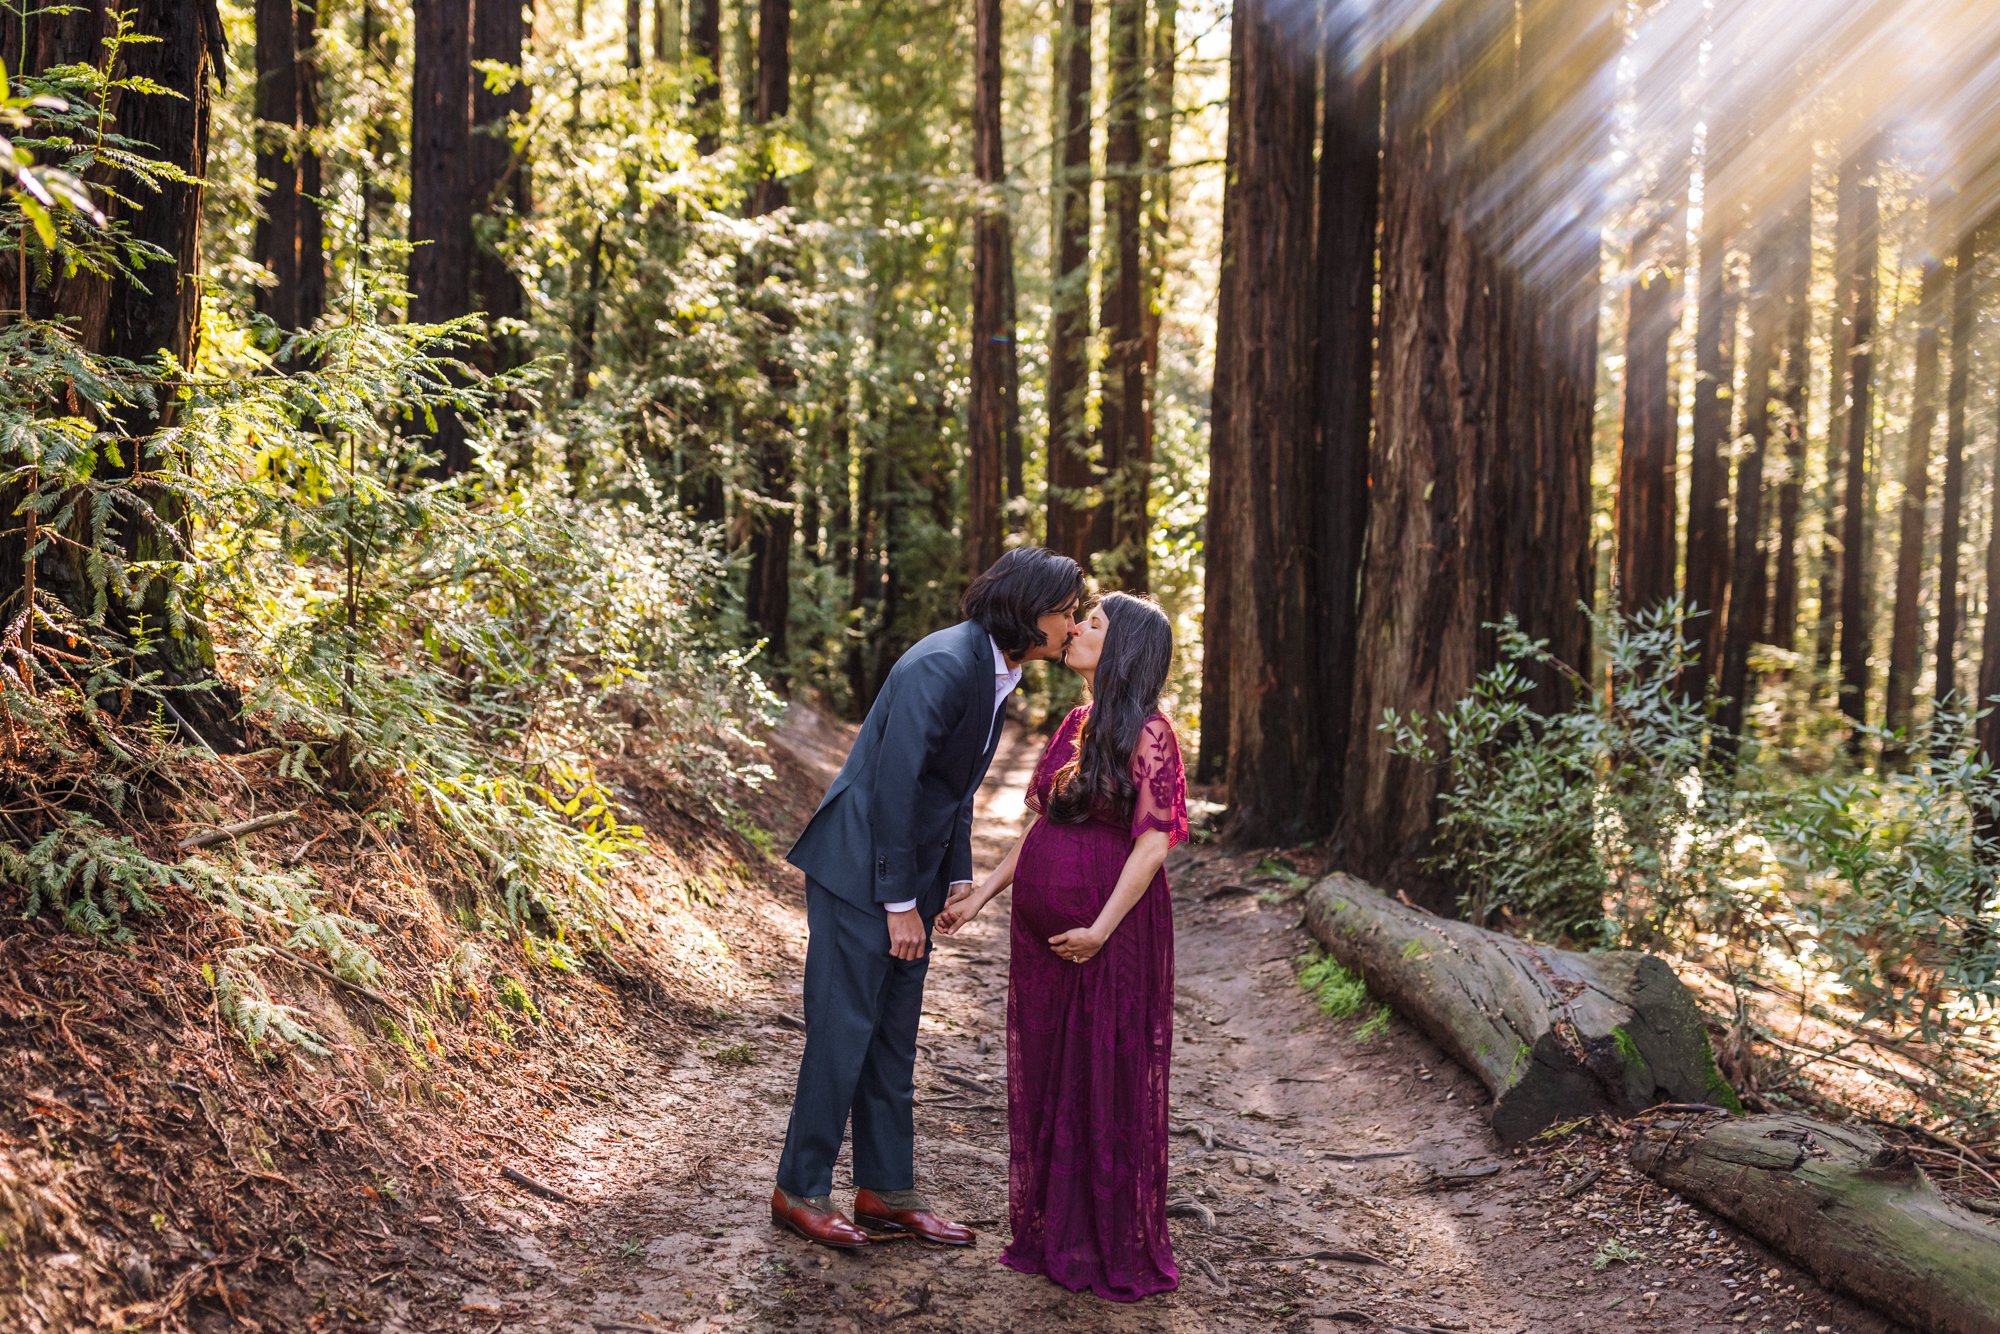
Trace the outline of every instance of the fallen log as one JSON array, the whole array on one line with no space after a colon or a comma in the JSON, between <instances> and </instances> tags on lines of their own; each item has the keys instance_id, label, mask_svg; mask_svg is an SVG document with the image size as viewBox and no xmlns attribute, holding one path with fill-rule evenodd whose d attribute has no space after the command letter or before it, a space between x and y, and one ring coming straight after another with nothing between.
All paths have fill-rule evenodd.
<instances>
[{"instance_id":1,"label":"fallen log","mask_svg":"<svg viewBox=\"0 0 2000 1334\"><path fill-rule=\"evenodd\" d=\"M1493 1093L1490 1122L1504 1144L1519 1143L1554 1123L1602 1112L1627 1117L1662 1102L1717 1103L1737 1110L1736 1096L1717 1071L1698 1007L1670 967L1658 957L1632 950L1585 954L1546 947L1432 914L1393 899L1342 873L1314 885L1306 897L1306 924L1329 953L1364 979L1370 991L1428 1034Z\"/></svg>"},{"instance_id":2,"label":"fallen log","mask_svg":"<svg viewBox=\"0 0 2000 1334\"><path fill-rule=\"evenodd\" d=\"M1822 1282L1902 1321L1937 1334L1987 1334L2000 1328L2000 1227L1943 1198L1910 1155L1865 1129L1791 1114L1740 1118L1713 1116L1660 1118L1644 1129L1631 1146L1632 1163L1670 1189L1722 1216L1796 1262Z\"/></svg>"}]
</instances>

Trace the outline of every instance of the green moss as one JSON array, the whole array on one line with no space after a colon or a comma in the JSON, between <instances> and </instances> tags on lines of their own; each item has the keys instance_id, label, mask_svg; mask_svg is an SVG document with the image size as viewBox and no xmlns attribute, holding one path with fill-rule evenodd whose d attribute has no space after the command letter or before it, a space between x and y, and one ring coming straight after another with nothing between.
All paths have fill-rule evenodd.
<instances>
[{"instance_id":1,"label":"green moss","mask_svg":"<svg viewBox=\"0 0 2000 1334\"><path fill-rule=\"evenodd\" d=\"M1629 1065L1644 1068L1645 1062L1635 1042L1624 1026L1616 1026L1611 1030L1610 1035L1622 1059Z\"/></svg>"},{"instance_id":2,"label":"green moss","mask_svg":"<svg viewBox=\"0 0 2000 1334\"><path fill-rule=\"evenodd\" d=\"M1367 1042L1386 1034L1390 1017L1389 1007L1385 1005L1378 1005L1373 1015L1356 1029L1354 1036L1357 1042Z\"/></svg>"},{"instance_id":3,"label":"green moss","mask_svg":"<svg viewBox=\"0 0 2000 1334\"><path fill-rule=\"evenodd\" d=\"M1413 939L1405 943L1401 951L1401 957L1406 961L1411 961L1422 957L1427 949L1421 940Z\"/></svg>"},{"instance_id":4,"label":"green moss","mask_svg":"<svg viewBox=\"0 0 2000 1334\"><path fill-rule=\"evenodd\" d=\"M1703 1057L1705 1064L1705 1085L1713 1103L1739 1115L1743 1113L1744 1108L1740 1098L1719 1070L1714 1058L1712 1048L1703 1035Z\"/></svg>"},{"instance_id":5,"label":"green moss","mask_svg":"<svg viewBox=\"0 0 2000 1334\"><path fill-rule=\"evenodd\" d=\"M1312 994L1322 1012L1335 1018L1346 1018L1357 1014L1369 998L1363 979L1329 956L1323 956L1306 964L1298 974L1299 984Z\"/></svg>"},{"instance_id":6,"label":"green moss","mask_svg":"<svg viewBox=\"0 0 2000 1334\"><path fill-rule=\"evenodd\" d=\"M496 980L496 993L502 1004L532 1022L540 1022L540 1013L525 985L517 979L509 976L502 976Z\"/></svg>"}]
</instances>

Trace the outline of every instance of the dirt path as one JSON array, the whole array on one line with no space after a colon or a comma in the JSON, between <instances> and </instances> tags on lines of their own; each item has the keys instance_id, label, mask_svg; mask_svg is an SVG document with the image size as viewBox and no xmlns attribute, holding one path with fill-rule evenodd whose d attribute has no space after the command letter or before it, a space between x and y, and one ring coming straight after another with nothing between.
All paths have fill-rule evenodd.
<instances>
[{"instance_id":1,"label":"dirt path","mask_svg":"<svg viewBox=\"0 0 2000 1334\"><path fill-rule=\"evenodd\" d=\"M566 1204L497 1191L480 1205L500 1220L509 1258L471 1268L453 1329L555 1331L864 1329L892 1322L899 1330L1442 1330L1491 1332L1648 1330L1883 1331L1894 1327L1822 1292L1799 1272L1626 1171L1618 1145L1583 1133L1514 1157L1499 1153L1478 1111L1483 1091L1399 1022L1372 1036L1322 1015L1294 982L1294 959L1308 947L1295 902L1254 878L1256 861L1196 846L1169 863L1175 896L1179 983L1173 1091L1176 1122L1200 1123L1173 1140L1173 1190L1214 1214L1172 1220L1181 1290L1131 1307L1106 1304L999 1267L1006 1203L1004 1020L1007 936L1003 899L958 940L942 941L930 974L918 1079L919 1182L942 1210L983 1230L976 1249L950 1252L904 1243L853 1253L830 1253L770 1227L766 1206L801 1042L795 1019L804 935L802 903L784 902L753 914L768 929L788 930L787 969L772 968L767 995L717 1025L659 1075L648 1097L567 1130ZM979 865L990 865L1021 825L1021 795L1040 743L1014 728L981 800ZM1324 1251L1364 1251L1382 1264L1303 1258ZM823 738L796 738L821 763L839 760ZM843 1158L835 1198L848 1191Z\"/></svg>"}]
</instances>

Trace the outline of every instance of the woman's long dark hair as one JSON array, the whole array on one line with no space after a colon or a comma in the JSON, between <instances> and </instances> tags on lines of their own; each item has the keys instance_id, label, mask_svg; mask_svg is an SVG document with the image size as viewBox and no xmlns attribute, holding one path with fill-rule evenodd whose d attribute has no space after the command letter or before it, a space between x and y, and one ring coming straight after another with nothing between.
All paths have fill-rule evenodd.
<instances>
[{"instance_id":1,"label":"woman's long dark hair","mask_svg":"<svg viewBox=\"0 0 2000 1334\"><path fill-rule=\"evenodd\" d=\"M1172 658L1173 643L1170 622L1158 603L1148 595L1117 592L1106 595L1098 605L1106 618L1106 632L1092 689L1093 703L1082 727L1074 756L1055 776L1048 814L1059 823L1081 823L1096 809L1105 809L1122 818L1130 815L1137 793L1131 774L1132 757L1146 723L1156 711Z\"/></svg>"}]
</instances>

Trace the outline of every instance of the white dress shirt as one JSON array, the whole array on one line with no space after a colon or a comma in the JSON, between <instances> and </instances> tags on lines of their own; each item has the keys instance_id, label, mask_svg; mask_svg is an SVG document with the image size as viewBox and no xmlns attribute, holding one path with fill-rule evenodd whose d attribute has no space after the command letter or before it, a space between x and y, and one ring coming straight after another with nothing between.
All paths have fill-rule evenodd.
<instances>
[{"instance_id":1,"label":"white dress shirt","mask_svg":"<svg viewBox=\"0 0 2000 1334\"><path fill-rule=\"evenodd\" d=\"M1023 675L1023 667L1016 665L1010 667L1007 657L998 644L989 637L994 656L995 698L992 723L987 741L990 746L992 739L992 729L999 726L1001 714L1007 699L1020 682ZM885 911L898 912L914 910L918 901L913 899L901 902L885 904Z\"/></svg>"}]
</instances>

